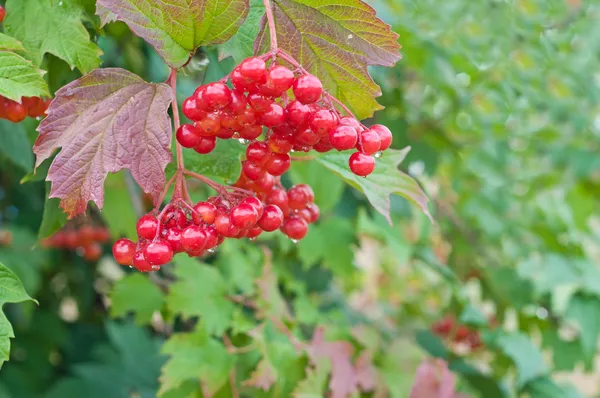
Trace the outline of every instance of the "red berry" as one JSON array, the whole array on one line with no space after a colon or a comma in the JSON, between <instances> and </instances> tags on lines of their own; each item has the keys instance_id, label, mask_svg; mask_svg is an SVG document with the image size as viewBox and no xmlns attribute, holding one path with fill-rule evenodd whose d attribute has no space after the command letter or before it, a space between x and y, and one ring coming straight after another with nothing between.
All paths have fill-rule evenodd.
<instances>
[{"instance_id":1,"label":"red berry","mask_svg":"<svg viewBox=\"0 0 600 398\"><path fill-rule=\"evenodd\" d=\"M327 109L321 109L314 113L310 121L310 125L311 129L321 137L326 135L334 128L338 125L338 122L335 115L331 111Z\"/></svg>"},{"instance_id":2,"label":"red berry","mask_svg":"<svg viewBox=\"0 0 600 398\"><path fill-rule=\"evenodd\" d=\"M278 65L274 65L267 71L266 78L266 84L267 86L280 94L286 91L291 88L294 82L294 73L290 70L284 66Z\"/></svg>"},{"instance_id":3,"label":"red berry","mask_svg":"<svg viewBox=\"0 0 600 398\"><path fill-rule=\"evenodd\" d=\"M257 57L252 57L246 59L240 63L238 67L241 76L249 82L263 83L266 78L266 66L265 61Z\"/></svg>"},{"instance_id":4,"label":"red berry","mask_svg":"<svg viewBox=\"0 0 600 398\"><path fill-rule=\"evenodd\" d=\"M257 192L263 192L265 193L270 191L274 185L275 183L275 179L272 174L266 173L265 174L261 179L260 179L255 182L254 186L254 190Z\"/></svg>"},{"instance_id":5,"label":"red berry","mask_svg":"<svg viewBox=\"0 0 600 398\"><path fill-rule=\"evenodd\" d=\"M231 90L223 83L217 82L207 84L202 94L202 100L206 102L210 108L216 110L224 108L230 104L232 100Z\"/></svg>"},{"instance_id":6,"label":"red berry","mask_svg":"<svg viewBox=\"0 0 600 398\"><path fill-rule=\"evenodd\" d=\"M282 106L276 103L271 103L268 108L261 116L261 121L264 126L271 128L283 124L285 121L285 115L284 110Z\"/></svg>"},{"instance_id":7,"label":"red berry","mask_svg":"<svg viewBox=\"0 0 600 398\"><path fill-rule=\"evenodd\" d=\"M294 83L293 88L294 95L298 101L304 104L310 104L316 102L321 96L323 89L322 84L318 78L312 75L303 75L297 79Z\"/></svg>"},{"instance_id":8,"label":"red berry","mask_svg":"<svg viewBox=\"0 0 600 398\"><path fill-rule=\"evenodd\" d=\"M257 212L259 219L262 215L264 210L264 204L258 198L251 196L250 196L246 198L240 203L245 204L247 204L253 207Z\"/></svg>"},{"instance_id":9,"label":"red berry","mask_svg":"<svg viewBox=\"0 0 600 398\"><path fill-rule=\"evenodd\" d=\"M204 92L206 88L205 84L204 86L199 86L195 91L192 97L194 99L196 106L197 109L204 112L209 112L213 110L208 103L208 102L203 99Z\"/></svg>"},{"instance_id":10,"label":"red berry","mask_svg":"<svg viewBox=\"0 0 600 398\"><path fill-rule=\"evenodd\" d=\"M253 140L259 137L262 133L262 127L259 125L248 125L240 130L239 133L240 138L246 139L249 140Z\"/></svg>"},{"instance_id":11,"label":"red berry","mask_svg":"<svg viewBox=\"0 0 600 398\"><path fill-rule=\"evenodd\" d=\"M290 167L291 163L291 159L288 154L272 153L269 158L265 166L265 170L270 174L274 176L280 176L286 172Z\"/></svg>"},{"instance_id":12,"label":"red berry","mask_svg":"<svg viewBox=\"0 0 600 398\"><path fill-rule=\"evenodd\" d=\"M303 219L308 223L310 223L312 218L312 216L310 212L307 208L303 208L301 209L296 211L295 216Z\"/></svg>"},{"instance_id":13,"label":"red berry","mask_svg":"<svg viewBox=\"0 0 600 398\"><path fill-rule=\"evenodd\" d=\"M238 128L234 128L222 126L217 132L215 136L215 137L223 139L228 139L232 138Z\"/></svg>"},{"instance_id":14,"label":"red berry","mask_svg":"<svg viewBox=\"0 0 600 398\"><path fill-rule=\"evenodd\" d=\"M215 205L211 203L207 202L198 202L193 208L194 212L193 215L194 221L198 224L203 221L208 224L212 224L214 222L217 210Z\"/></svg>"},{"instance_id":15,"label":"red berry","mask_svg":"<svg viewBox=\"0 0 600 398\"><path fill-rule=\"evenodd\" d=\"M358 136L356 131L353 127L341 125L330 131L329 136L329 141L332 146L339 151L346 150L354 148L357 142Z\"/></svg>"},{"instance_id":16,"label":"red berry","mask_svg":"<svg viewBox=\"0 0 600 398\"><path fill-rule=\"evenodd\" d=\"M180 208L176 208L169 211L164 218L164 224L166 228L171 228L175 227L184 228L187 223L187 218L184 212Z\"/></svg>"},{"instance_id":17,"label":"red berry","mask_svg":"<svg viewBox=\"0 0 600 398\"><path fill-rule=\"evenodd\" d=\"M221 214L216 216L215 223L215 227L218 233L223 236L228 237L233 237L237 236L239 232L239 228L233 225L231 218L228 214Z\"/></svg>"},{"instance_id":18,"label":"red berry","mask_svg":"<svg viewBox=\"0 0 600 398\"><path fill-rule=\"evenodd\" d=\"M311 128L305 128L298 133L295 138L295 142L303 146L312 146L319 142L320 138L318 134L314 132Z\"/></svg>"},{"instance_id":19,"label":"red berry","mask_svg":"<svg viewBox=\"0 0 600 398\"><path fill-rule=\"evenodd\" d=\"M309 121L309 119L312 113L312 110L310 106L303 104L295 99L286 106L286 113L287 119L289 123L295 126L302 126Z\"/></svg>"},{"instance_id":20,"label":"red berry","mask_svg":"<svg viewBox=\"0 0 600 398\"><path fill-rule=\"evenodd\" d=\"M275 205L281 209L285 216L289 210L289 200L287 192L283 189L276 188L270 191L266 198L266 203L270 205Z\"/></svg>"},{"instance_id":21,"label":"red berry","mask_svg":"<svg viewBox=\"0 0 600 398\"><path fill-rule=\"evenodd\" d=\"M269 205L265 207L265 208L262 216L258 222L258 225L265 231L269 232L274 231L282 225L284 216L282 210L278 206L274 205Z\"/></svg>"},{"instance_id":22,"label":"red berry","mask_svg":"<svg viewBox=\"0 0 600 398\"><path fill-rule=\"evenodd\" d=\"M103 243L107 242L110 238L110 234L108 230L104 227L94 228L94 240Z\"/></svg>"},{"instance_id":23,"label":"red berry","mask_svg":"<svg viewBox=\"0 0 600 398\"><path fill-rule=\"evenodd\" d=\"M151 263L150 262L146 260L144 250L142 249L140 250L135 252L132 263L135 268L142 272L148 272L153 271L153 267Z\"/></svg>"},{"instance_id":24,"label":"red berry","mask_svg":"<svg viewBox=\"0 0 600 398\"><path fill-rule=\"evenodd\" d=\"M244 112L247 106L247 101L245 96L241 93L234 91L231 94L231 103L230 103L228 108L232 113L236 115L240 114Z\"/></svg>"},{"instance_id":25,"label":"red berry","mask_svg":"<svg viewBox=\"0 0 600 398\"><path fill-rule=\"evenodd\" d=\"M195 121L201 120L206 116L206 112L203 111L197 108L195 99L193 96L188 98L183 102L182 106L182 110L185 116L189 119Z\"/></svg>"},{"instance_id":26,"label":"red berry","mask_svg":"<svg viewBox=\"0 0 600 398\"><path fill-rule=\"evenodd\" d=\"M352 127L359 132L363 130L363 128L359 121L356 118L348 116L347 116L340 118L339 124Z\"/></svg>"},{"instance_id":27,"label":"red berry","mask_svg":"<svg viewBox=\"0 0 600 398\"><path fill-rule=\"evenodd\" d=\"M243 92L254 92L256 89L256 85L254 82L250 81L243 77L239 67L234 68L230 76L232 83L236 90Z\"/></svg>"},{"instance_id":28,"label":"red berry","mask_svg":"<svg viewBox=\"0 0 600 398\"><path fill-rule=\"evenodd\" d=\"M175 227L174 228L170 228L166 230L165 238L166 242L170 245L174 253L179 253L184 251L184 248L182 244L182 229Z\"/></svg>"},{"instance_id":29,"label":"red berry","mask_svg":"<svg viewBox=\"0 0 600 398\"><path fill-rule=\"evenodd\" d=\"M262 142L253 142L247 147L246 152L246 158L250 161L254 162L258 164L262 164L266 161L269 154L269 148L266 143Z\"/></svg>"},{"instance_id":30,"label":"red berry","mask_svg":"<svg viewBox=\"0 0 600 398\"><path fill-rule=\"evenodd\" d=\"M206 244L206 234L204 230L196 225L191 225L193 226L189 226L183 230L181 240L182 245L186 252L196 252L203 249Z\"/></svg>"},{"instance_id":31,"label":"red berry","mask_svg":"<svg viewBox=\"0 0 600 398\"><path fill-rule=\"evenodd\" d=\"M200 120L195 123L195 127L200 131L202 135L207 136L215 136L221 127L221 116L217 113L209 113L204 118Z\"/></svg>"},{"instance_id":32,"label":"red berry","mask_svg":"<svg viewBox=\"0 0 600 398\"><path fill-rule=\"evenodd\" d=\"M358 149L364 153L372 155L373 154L380 150L381 142L380 137L378 133L372 130L365 130L360 133L360 139L357 145L357 149Z\"/></svg>"},{"instance_id":33,"label":"red berry","mask_svg":"<svg viewBox=\"0 0 600 398\"><path fill-rule=\"evenodd\" d=\"M176 138L180 145L186 148L192 148L197 145L201 138L199 131L193 126L188 124L182 124L177 130L176 134Z\"/></svg>"},{"instance_id":34,"label":"red berry","mask_svg":"<svg viewBox=\"0 0 600 398\"><path fill-rule=\"evenodd\" d=\"M152 239L156 236L159 226L158 220L154 215L146 214L139 219L136 226L137 233L140 238L147 239Z\"/></svg>"},{"instance_id":35,"label":"red berry","mask_svg":"<svg viewBox=\"0 0 600 398\"><path fill-rule=\"evenodd\" d=\"M211 225L212 226L208 226L205 230L206 239L205 246L204 248L207 250L212 248L216 246L218 242L219 236L217 231L215 227Z\"/></svg>"},{"instance_id":36,"label":"red berry","mask_svg":"<svg viewBox=\"0 0 600 398\"><path fill-rule=\"evenodd\" d=\"M293 148L294 142L292 136L285 136L273 134L268 138L268 145L271 152L285 154L289 153Z\"/></svg>"},{"instance_id":37,"label":"red berry","mask_svg":"<svg viewBox=\"0 0 600 398\"><path fill-rule=\"evenodd\" d=\"M0 23L4 20L6 13L5 9L1 6L0 7Z\"/></svg>"},{"instance_id":38,"label":"red berry","mask_svg":"<svg viewBox=\"0 0 600 398\"><path fill-rule=\"evenodd\" d=\"M319 219L320 215L320 211L319 207L316 204L312 203L314 204L309 204L307 208L309 211L311 215L309 222L309 223L313 223L317 221Z\"/></svg>"},{"instance_id":39,"label":"red berry","mask_svg":"<svg viewBox=\"0 0 600 398\"><path fill-rule=\"evenodd\" d=\"M248 95L248 102L252 109L260 114L269 110L273 100L267 97L257 93L253 93Z\"/></svg>"},{"instance_id":40,"label":"red berry","mask_svg":"<svg viewBox=\"0 0 600 398\"><path fill-rule=\"evenodd\" d=\"M131 265L135 251L135 244L130 240L125 238L121 238L115 242L112 249L113 255L118 264L125 265Z\"/></svg>"},{"instance_id":41,"label":"red berry","mask_svg":"<svg viewBox=\"0 0 600 398\"><path fill-rule=\"evenodd\" d=\"M371 128L370 129L374 131L379 135L380 139L380 148L379 150L383 151L389 148L392 142L393 137L391 132L386 126L378 124L371 126Z\"/></svg>"},{"instance_id":42,"label":"red berry","mask_svg":"<svg viewBox=\"0 0 600 398\"><path fill-rule=\"evenodd\" d=\"M150 264L159 266L168 263L172 259L173 255L173 250L167 242L163 241L157 241L149 244L144 251L144 257Z\"/></svg>"},{"instance_id":43,"label":"red berry","mask_svg":"<svg viewBox=\"0 0 600 398\"><path fill-rule=\"evenodd\" d=\"M238 118L239 125L243 127L247 126L254 125L257 123L258 117L256 113L253 109L249 108L247 108L243 113L239 114L237 120Z\"/></svg>"},{"instance_id":44,"label":"red berry","mask_svg":"<svg viewBox=\"0 0 600 398\"><path fill-rule=\"evenodd\" d=\"M253 239L257 237L261 234L263 230L258 226L256 226L246 231L245 237L250 238L248 239Z\"/></svg>"},{"instance_id":45,"label":"red berry","mask_svg":"<svg viewBox=\"0 0 600 398\"><path fill-rule=\"evenodd\" d=\"M359 176L366 176L372 173L375 167L375 160L373 156L369 155L359 152L355 152L350 156L349 161L349 166L351 171L355 174Z\"/></svg>"},{"instance_id":46,"label":"red berry","mask_svg":"<svg viewBox=\"0 0 600 398\"><path fill-rule=\"evenodd\" d=\"M247 178L253 181L260 179L264 176L265 172L261 166L254 162L247 160L242 163L242 170Z\"/></svg>"},{"instance_id":47,"label":"red berry","mask_svg":"<svg viewBox=\"0 0 600 398\"><path fill-rule=\"evenodd\" d=\"M208 137L204 136L199 139L198 143L194 146L194 151L195 151L200 154L207 154L211 152L215 149L216 145L216 137Z\"/></svg>"},{"instance_id":48,"label":"red berry","mask_svg":"<svg viewBox=\"0 0 600 398\"><path fill-rule=\"evenodd\" d=\"M333 147L330 142L329 140L329 136L325 136L320 139L318 143L313 146L314 150L320 153L324 153L329 151L333 149Z\"/></svg>"},{"instance_id":49,"label":"red berry","mask_svg":"<svg viewBox=\"0 0 600 398\"><path fill-rule=\"evenodd\" d=\"M303 184L298 185L294 186L287 192L288 198L288 203L290 208L297 210L301 209L305 207L314 201L314 193L309 185Z\"/></svg>"},{"instance_id":50,"label":"red berry","mask_svg":"<svg viewBox=\"0 0 600 398\"><path fill-rule=\"evenodd\" d=\"M290 238L294 240L299 240L303 239L306 235L308 231L308 223L304 219L297 217L293 217L285 220L281 228L282 232Z\"/></svg>"},{"instance_id":51,"label":"red berry","mask_svg":"<svg viewBox=\"0 0 600 398\"><path fill-rule=\"evenodd\" d=\"M18 123L24 120L27 116L27 108L22 104L20 104L14 101L10 101L6 106L5 110L6 112L6 116L8 120L14 123Z\"/></svg>"},{"instance_id":52,"label":"red berry","mask_svg":"<svg viewBox=\"0 0 600 398\"><path fill-rule=\"evenodd\" d=\"M233 208L230 215L232 224L241 229L248 229L255 225L258 220L259 216L257 211L251 204L242 203L237 206Z\"/></svg>"}]
</instances>

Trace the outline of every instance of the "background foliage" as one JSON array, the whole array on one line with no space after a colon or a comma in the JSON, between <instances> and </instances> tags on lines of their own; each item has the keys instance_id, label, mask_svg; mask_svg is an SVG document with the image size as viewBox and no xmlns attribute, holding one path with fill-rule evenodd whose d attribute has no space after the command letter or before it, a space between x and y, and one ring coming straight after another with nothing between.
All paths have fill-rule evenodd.
<instances>
[{"instance_id":1,"label":"background foliage","mask_svg":"<svg viewBox=\"0 0 600 398\"><path fill-rule=\"evenodd\" d=\"M204 264L180 257L159 276L150 277L116 266L109 251L96 264L86 263L76 253L42 249L38 242L65 224L65 218L44 182L49 160L33 175L32 147L37 121L0 122L0 228L13 234L12 244L0 246L0 270L0 280L6 277L37 300L3 306L17 338L11 340L10 360L0 371L0 396L13 397L169 397L232 396L231 376L241 396L324 397L327 383L339 397L368 390L363 396L408 397L412 384L428 385L440 375L418 365L429 356L445 359L434 364L457 374L457 390L474 397L592 397L600 394L600 381L589 376L596 370L597 343L600 332L600 221L598 217L600 124L599 101L600 6L577 0L470 1L382 0L370 3L400 37L403 59L393 68L371 67L371 74L384 91L374 121L388 125L394 133L394 148L413 147L399 167L418 179L429 196L434 224L415 206L398 196L391 196L391 226L358 191L337 176L335 160L294 164L287 182L312 184L323 218L298 245L278 236L226 243ZM51 93L97 66L126 68L148 81L164 82L169 69L154 48L133 34L122 21L101 26L92 0L8 0L8 12L0 39L0 62L8 57L30 76L26 95L45 95L41 69ZM175 36L168 61L179 67L184 52L202 45L180 80L180 101L202 83L219 79L251 52L263 11L261 1L251 1L248 17L239 30L200 35L193 44ZM121 172L107 179L103 213L92 209L76 223L106 223L113 237L130 236L143 201L127 173ZM221 141L216 156L190 156L185 163L194 170L231 183L238 175L241 145ZM480 333L484 347L471 352L462 345L442 340L429 331L432 324L449 314ZM351 97L348 104L365 116L378 105ZM23 290L11 295L0 291L0 303L29 300ZM277 8L321 2L277 0ZM15 88L0 81L0 94L11 97ZM392 171L397 152L382 158ZM367 78L358 92L374 92ZM242 295L254 298L250 304L231 300ZM192 193L199 199L207 193L197 186ZM101 22L114 20L106 10Z\"/></svg>"}]
</instances>

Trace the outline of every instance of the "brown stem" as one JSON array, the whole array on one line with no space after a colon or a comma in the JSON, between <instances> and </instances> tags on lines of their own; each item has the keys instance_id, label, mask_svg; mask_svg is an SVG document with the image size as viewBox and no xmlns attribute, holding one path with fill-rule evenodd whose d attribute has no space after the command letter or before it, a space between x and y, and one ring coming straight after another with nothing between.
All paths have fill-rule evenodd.
<instances>
[{"instance_id":1,"label":"brown stem","mask_svg":"<svg viewBox=\"0 0 600 398\"><path fill-rule=\"evenodd\" d=\"M178 109L177 98L177 89L176 85L177 79L177 70L172 67L170 75L168 80L173 92L173 95L171 105L173 114L174 126L175 131L179 130L180 124L179 113ZM176 141L176 145L177 167L178 171L184 169L183 156L182 148L180 144Z\"/></svg>"},{"instance_id":2,"label":"brown stem","mask_svg":"<svg viewBox=\"0 0 600 398\"><path fill-rule=\"evenodd\" d=\"M291 160L294 161L311 161L316 159L316 157L314 156L291 156Z\"/></svg>"},{"instance_id":3,"label":"brown stem","mask_svg":"<svg viewBox=\"0 0 600 398\"><path fill-rule=\"evenodd\" d=\"M184 170L183 173L184 174L191 177L196 179L204 183L216 191L221 194L227 194L227 189L231 190L234 192L240 193L246 196L255 196L255 193L245 189L232 186L224 186L214 181L213 181L206 177L197 173L192 172L188 170Z\"/></svg>"},{"instance_id":4,"label":"brown stem","mask_svg":"<svg viewBox=\"0 0 600 398\"><path fill-rule=\"evenodd\" d=\"M175 174L166 184L164 189L158 201L156 206L155 211L159 211L158 210L162 204L168 191L170 187L173 183L177 176L177 174Z\"/></svg>"},{"instance_id":5,"label":"brown stem","mask_svg":"<svg viewBox=\"0 0 600 398\"><path fill-rule=\"evenodd\" d=\"M272 51L277 50L278 48L277 38L275 28L275 22L272 7L270 0L262 0L266 10L266 15L268 23L269 28L270 40L270 47Z\"/></svg>"}]
</instances>

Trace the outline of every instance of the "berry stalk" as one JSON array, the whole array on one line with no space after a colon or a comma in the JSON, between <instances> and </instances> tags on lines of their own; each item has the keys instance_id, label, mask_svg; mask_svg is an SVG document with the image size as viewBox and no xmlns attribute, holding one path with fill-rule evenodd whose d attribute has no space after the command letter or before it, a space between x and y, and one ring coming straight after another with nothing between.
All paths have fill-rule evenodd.
<instances>
[{"instance_id":1,"label":"berry stalk","mask_svg":"<svg viewBox=\"0 0 600 398\"><path fill-rule=\"evenodd\" d=\"M272 7L270 0L262 0L265 7L267 20L268 22L270 38L270 47L272 51L278 50L277 35L276 37L275 22Z\"/></svg>"}]
</instances>

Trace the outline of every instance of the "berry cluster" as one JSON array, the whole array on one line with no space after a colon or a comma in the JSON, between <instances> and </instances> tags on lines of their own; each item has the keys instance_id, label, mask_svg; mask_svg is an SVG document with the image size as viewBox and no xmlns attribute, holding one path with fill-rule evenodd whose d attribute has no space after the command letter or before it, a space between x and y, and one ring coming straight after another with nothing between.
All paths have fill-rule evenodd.
<instances>
[{"instance_id":1,"label":"berry cluster","mask_svg":"<svg viewBox=\"0 0 600 398\"><path fill-rule=\"evenodd\" d=\"M248 155L243 165L244 178L257 182L267 175L280 176L289 169L291 159L289 153L293 151L307 152L313 149L318 152L326 152L335 149L339 151L357 149L349 158L349 166L352 172L360 176L366 176L372 173L375 167L375 157L390 146L392 139L391 131L383 125L376 125L366 128L355 117L341 115L332 104L332 97L324 91L320 80L301 69L296 73L284 66L274 63L269 67L261 57L252 57L243 61L234 69L229 77L233 89L229 88L224 81L212 83L198 87L193 95L183 102L183 113L195 124L184 124L176 132L177 141L185 148L192 148L200 154L210 153L215 147L217 138L226 139L235 138L248 141L258 140L263 134L263 126L267 131L260 142L267 151L254 158ZM289 99L288 93L293 93L293 100Z\"/></svg>"},{"instance_id":2,"label":"berry cluster","mask_svg":"<svg viewBox=\"0 0 600 398\"><path fill-rule=\"evenodd\" d=\"M255 238L265 231L270 232L281 228L290 237L300 239L306 234L307 224L305 220L289 216L288 195L284 190L280 190L282 194L275 195L265 203L256 197L245 195L241 197L230 194L215 196L191 206L179 199L167 205L159 215L147 214L140 218L137 224L138 243L124 238L117 241L113 246L113 255L119 264L132 266L143 272L157 270L163 265L169 262L176 253L185 253L192 257L202 256L207 252L211 252L227 238ZM314 197L311 190L305 186L296 186L289 191L295 193L294 207L299 209L301 201L306 209ZM318 213L310 213L310 220L318 219Z\"/></svg>"},{"instance_id":3,"label":"berry cluster","mask_svg":"<svg viewBox=\"0 0 600 398\"><path fill-rule=\"evenodd\" d=\"M22 97L21 103L9 99L2 96L0 96L0 119L6 119L14 123L18 123L24 120L27 116L35 118L44 116L50 102L49 98L45 100L38 97Z\"/></svg>"},{"instance_id":4,"label":"berry cluster","mask_svg":"<svg viewBox=\"0 0 600 398\"><path fill-rule=\"evenodd\" d=\"M87 261L96 261L102 256L102 244L110 241L110 235L108 231L105 227L89 225L84 225L80 227L69 227L59 231L50 237L41 241L42 246L48 248L64 249L74 251L81 255Z\"/></svg>"},{"instance_id":5,"label":"berry cluster","mask_svg":"<svg viewBox=\"0 0 600 398\"><path fill-rule=\"evenodd\" d=\"M431 331L442 338L446 339L455 343L459 343L466 344L470 350L475 350L483 347L479 331L471 329L468 326L458 323L454 316L449 315L444 317L431 326Z\"/></svg>"}]
</instances>

